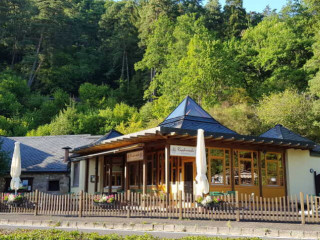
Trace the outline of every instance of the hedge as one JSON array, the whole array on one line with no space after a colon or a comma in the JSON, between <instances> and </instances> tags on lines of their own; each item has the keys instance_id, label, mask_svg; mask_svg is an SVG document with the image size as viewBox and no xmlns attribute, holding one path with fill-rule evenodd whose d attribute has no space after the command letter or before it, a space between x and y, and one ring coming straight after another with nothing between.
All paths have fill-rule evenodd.
<instances>
[{"instance_id":1,"label":"hedge","mask_svg":"<svg viewBox=\"0 0 320 240\"><path fill-rule=\"evenodd\" d=\"M161 240L159 239L165 240L165 238L160 238L147 234L143 235L139 235L121 236L116 234L100 235L97 233L84 233L77 231L65 231L53 229L54 230L24 230L20 229L16 230L10 230L0 229L0 240L37 240L41 239L46 240ZM179 239L183 240L222 240L222 238L216 237L188 236L190 237L185 237ZM252 240L257 240L260 238L241 238L237 240L243 239Z\"/></svg>"}]
</instances>

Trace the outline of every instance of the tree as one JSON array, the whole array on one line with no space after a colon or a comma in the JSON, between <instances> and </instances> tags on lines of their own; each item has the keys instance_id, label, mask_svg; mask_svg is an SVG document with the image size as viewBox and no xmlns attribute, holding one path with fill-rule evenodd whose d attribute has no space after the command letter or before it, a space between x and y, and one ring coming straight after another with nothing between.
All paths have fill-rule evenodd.
<instances>
[{"instance_id":1,"label":"tree","mask_svg":"<svg viewBox=\"0 0 320 240\"><path fill-rule=\"evenodd\" d=\"M206 9L205 16L206 28L211 31L214 32L215 35L220 38L223 36L223 30L224 32L223 25L223 16L221 10L221 6L219 2L219 0L209 0L205 6L205 11Z\"/></svg>"},{"instance_id":2,"label":"tree","mask_svg":"<svg viewBox=\"0 0 320 240\"><path fill-rule=\"evenodd\" d=\"M277 124L281 124L295 132L308 137L315 140L319 139L317 132L319 132L319 126L316 124L314 124L315 118L313 108L313 101L304 94L300 94L295 90L286 90L281 93L277 93L266 96L260 101L257 109L257 113L260 120L265 126L270 128Z\"/></svg>"},{"instance_id":3,"label":"tree","mask_svg":"<svg viewBox=\"0 0 320 240\"><path fill-rule=\"evenodd\" d=\"M99 35L102 43L102 49L109 57L110 65L107 70L106 75L111 78L118 79L125 79L127 83L127 90L130 88L130 80L133 74L134 67L134 63L138 57L140 52L138 48L138 30L135 25L137 16L135 3L131 1L120 1L116 2L112 1L107 1L105 5L106 12L103 14L99 23L100 29Z\"/></svg>"},{"instance_id":4,"label":"tree","mask_svg":"<svg viewBox=\"0 0 320 240\"><path fill-rule=\"evenodd\" d=\"M88 83L83 83L79 88L79 96L82 101L90 107L88 108L102 108L106 107L106 101L108 97L112 95L112 91L108 85L103 85L99 86L94 84Z\"/></svg>"},{"instance_id":5,"label":"tree","mask_svg":"<svg viewBox=\"0 0 320 240\"><path fill-rule=\"evenodd\" d=\"M282 91L290 87L301 89L306 89L307 85L306 77L306 73L303 67L306 61L310 56L310 47L311 43L306 39L301 38L286 22L277 17L270 17L265 19L255 27L249 29L244 33L243 40L239 49L238 60L243 66L245 74L245 79L251 96L258 99L263 93L267 93L275 91Z\"/></svg>"},{"instance_id":6,"label":"tree","mask_svg":"<svg viewBox=\"0 0 320 240\"><path fill-rule=\"evenodd\" d=\"M247 27L248 26L247 21L246 12L244 8L243 7L243 0L226 0L223 13L224 23L224 28L225 36L228 38L236 37L240 37L242 33Z\"/></svg>"}]
</instances>

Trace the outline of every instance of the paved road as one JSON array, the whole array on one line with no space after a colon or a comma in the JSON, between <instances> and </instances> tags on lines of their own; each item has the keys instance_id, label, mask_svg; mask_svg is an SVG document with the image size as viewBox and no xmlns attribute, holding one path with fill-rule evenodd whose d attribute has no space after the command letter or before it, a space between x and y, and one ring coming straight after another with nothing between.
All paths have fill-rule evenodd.
<instances>
[{"instance_id":1,"label":"paved road","mask_svg":"<svg viewBox=\"0 0 320 240\"><path fill-rule=\"evenodd\" d=\"M152 231L148 232L138 231L123 230L93 229L86 229L68 228L64 228L56 227L55 229L63 230L68 231L72 231L77 230L83 232L88 232L86 233L94 232L98 233L102 235L111 234L117 234L125 236L126 235L143 235L147 233L156 237L164 238L177 239L188 236L204 236L211 237L232 238L241 238L241 236L224 236L214 235L204 234L190 233L162 232ZM53 229L49 227L34 227L20 226L16 226L0 225L0 229ZM270 240L273 239L290 240L292 239L280 238L270 238L264 237L266 238L260 238L263 239ZM309 239L304 239L304 240L308 240Z\"/></svg>"}]
</instances>

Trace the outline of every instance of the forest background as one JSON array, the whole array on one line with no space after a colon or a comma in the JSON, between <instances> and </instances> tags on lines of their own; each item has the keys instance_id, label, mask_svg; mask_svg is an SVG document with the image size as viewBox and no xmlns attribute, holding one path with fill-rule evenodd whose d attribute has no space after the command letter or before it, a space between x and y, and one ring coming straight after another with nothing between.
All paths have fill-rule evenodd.
<instances>
[{"instance_id":1,"label":"forest background","mask_svg":"<svg viewBox=\"0 0 320 240\"><path fill-rule=\"evenodd\" d=\"M242 0L227 0L223 9L217 0L206 1L206 5L199 0L130 0L124 1L96 0L0 0L0 136L29 136L79 134L104 134L113 128L124 134L156 126L188 95L192 97L215 118L223 124L241 134L258 135L276 124L280 124L315 141L320 141L320 0L289 1L280 12L267 8L262 12L248 12L244 9Z\"/></svg>"}]
</instances>

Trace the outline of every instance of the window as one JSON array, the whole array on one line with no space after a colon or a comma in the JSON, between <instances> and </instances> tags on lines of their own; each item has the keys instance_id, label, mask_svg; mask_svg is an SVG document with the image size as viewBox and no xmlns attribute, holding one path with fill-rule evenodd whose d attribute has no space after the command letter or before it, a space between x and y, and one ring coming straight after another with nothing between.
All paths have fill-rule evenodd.
<instances>
[{"instance_id":1,"label":"window","mask_svg":"<svg viewBox=\"0 0 320 240\"><path fill-rule=\"evenodd\" d=\"M229 149L210 148L208 149L209 169L209 173L210 177L209 177L211 184L213 184L230 185L230 181L231 177L230 174L230 170Z\"/></svg>"},{"instance_id":2,"label":"window","mask_svg":"<svg viewBox=\"0 0 320 240\"><path fill-rule=\"evenodd\" d=\"M26 178L22 177L20 178L21 180L22 186L20 187L19 192L31 192L33 189L33 178ZM5 181L5 191L9 192L13 192L15 190L11 190L10 186L11 180L11 178L6 178Z\"/></svg>"},{"instance_id":3,"label":"window","mask_svg":"<svg viewBox=\"0 0 320 240\"><path fill-rule=\"evenodd\" d=\"M73 178L73 187L79 187L79 181L80 167L80 163L78 162L74 162L73 165L74 165Z\"/></svg>"},{"instance_id":4,"label":"window","mask_svg":"<svg viewBox=\"0 0 320 240\"><path fill-rule=\"evenodd\" d=\"M259 182L258 177L259 179L258 171L258 167L257 152L252 151L240 150L235 150L234 153L234 179L235 185L255 185L257 186Z\"/></svg>"},{"instance_id":5,"label":"window","mask_svg":"<svg viewBox=\"0 0 320 240\"><path fill-rule=\"evenodd\" d=\"M158 174L159 178L159 185L161 185L165 183L164 176L165 170L164 172L165 167L164 156L164 152L159 152L158 155L158 162L159 168L158 168L159 170Z\"/></svg>"},{"instance_id":6,"label":"window","mask_svg":"<svg viewBox=\"0 0 320 240\"><path fill-rule=\"evenodd\" d=\"M122 187L123 172L123 168L122 164L112 164L112 173L111 182L112 186ZM106 167L106 180L105 182L106 186L104 187L108 187L109 185L109 171L110 165L109 163Z\"/></svg>"},{"instance_id":7,"label":"window","mask_svg":"<svg viewBox=\"0 0 320 240\"><path fill-rule=\"evenodd\" d=\"M284 184L282 155L281 153L276 153L268 152L264 154L262 152L262 158L261 156L262 162L262 181L263 185L276 186L283 186Z\"/></svg>"},{"instance_id":8,"label":"window","mask_svg":"<svg viewBox=\"0 0 320 240\"><path fill-rule=\"evenodd\" d=\"M212 159L211 162L211 183L222 184L224 184L224 167L223 160L221 159Z\"/></svg>"},{"instance_id":9,"label":"window","mask_svg":"<svg viewBox=\"0 0 320 240\"><path fill-rule=\"evenodd\" d=\"M176 182L182 181L182 158L180 157L171 157L170 159L171 163L170 170L171 174L171 178L172 184L176 184Z\"/></svg>"},{"instance_id":10,"label":"window","mask_svg":"<svg viewBox=\"0 0 320 240\"><path fill-rule=\"evenodd\" d=\"M60 191L60 184L59 180L50 180L48 183L48 191Z\"/></svg>"}]
</instances>

